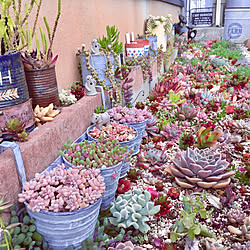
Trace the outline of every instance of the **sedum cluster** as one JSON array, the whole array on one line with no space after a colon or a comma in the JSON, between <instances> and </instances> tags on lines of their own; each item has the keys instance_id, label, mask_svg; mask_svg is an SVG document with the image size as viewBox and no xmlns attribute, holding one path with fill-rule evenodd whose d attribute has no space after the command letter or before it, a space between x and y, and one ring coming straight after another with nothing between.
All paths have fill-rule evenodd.
<instances>
[{"instance_id":1,"label":"sedum cluster","mask_svg":"<svg viewBox=\"0 0 250 250\"><path fill-rule=\"evenodd\" d=\"M77 99L74 94L72 94L70 90L62 89L59 93L59 99L62 106L68 106L75 103L77 100Z\"/></svg>"},{"instance_id":2,"label":"sedum cluster","mask_svg":"<svg viewBox=\"0 0 250 250\"><path fill-rule=\"evenodd\" d=\"M122 161L128 160L129 156L131 155L132 151L128 151L128 147L122 147L118 144L116 140L109 141L105 142L98 142L92 141L90 144L86 139L82 142L70 145L70 141L64 145L65 149L65 152L59 151L59 154L63 156L66 160L74 165L78 166L82 165L88 168L103 168L113 166L117 164Z\"/></svg>"},{"instance_id":3,"label":"sedum cluster","mask_svg":"<svg viewBox=\"0 0 250 250\"><path fill-rule=\"evenodd\" d=\"M105 127L106 126L102 126L100 130L96 127L93 128L89 133L89 135L95 139L99 139L100 138L104 140L117 140L117 142L123 142L132 140L136 136L136 132L133 128L128 126L129 125L121 124L120 124L116 122L111 122L111 124Z\"/></svg>"},{"instance_id":4,"label":"sedum cluster","mask_svg":"<svg viewBox=\"0 0 250 250\"><path fill-rule=\"evenodd\" d=\"M96 169L85 169L78 167L67 168L62 164L43 174L36 174L34 179L28 182L24 186L24 191L18 195L19 199L19 202L28 202L28 208L34 212L39 212L40 210L54 212L69 212L84 208L96 202L102 195L105 191L105 187L104 178L100 174L100 170Z\"/></svg>"},{"instance_id":5,"label":"sedum cluster","mask_svg":"<svg viewBox=\"0 0 250 250\"><path fill-rule=\"evenodd\" d=\"M142 122L149 118L151 119L152 118L152 114L149 112L145 110L134 108L136 107L130 108L119 106L117 107L114 107L108 111L109 114L111 119L121 123L133 123Z\"/></svg>"}]
</instances>

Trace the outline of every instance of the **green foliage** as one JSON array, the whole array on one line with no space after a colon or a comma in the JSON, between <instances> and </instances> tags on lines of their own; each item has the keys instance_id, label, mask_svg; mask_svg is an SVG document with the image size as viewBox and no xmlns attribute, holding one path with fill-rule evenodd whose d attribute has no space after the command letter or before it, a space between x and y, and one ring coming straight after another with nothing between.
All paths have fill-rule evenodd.
<instances>
[{"instance_id":1,"label":"green foliage","mask_svg":"<svg viewBox=\"0 0 250 250\"><path fill-rule=\"evenodd\" d=\"M184 99L180 100L181 96L181 94L179 93L175 93L175 92L171 90L169 93L169 98L168 98L171 102L172 103L179 105L180 104L186 101L186 99Z\"/></svg>"},{"instance_id":2,"label":"green foliage","mask_svg":"<svg viewBox=\"0 0 250 250\"><path fill-rule=\"evenodd\" d=\"M250 68L246 66L244 67L241 66L237 68L232 74L233 75L237 74L240 76L238 77L242 77L245 76L250 78Z\"/></svg>"},{"instance_id":3,"label":"green foliage","mask_svg":"<svg viewBox=\"0 0 250 250\"><path fill-rule=\"evenodd\" d=\"M204 64L204 62L203 62L197 58L194 58L190 60L190 62L192 65L197 67L199 63L200 64Z\"/></svg>"},{"instance_id":4,"label":"green foliage","mask_svg":"<svg viewBox=\"0 0 250 250\"><path fill-rule=\"evenodd\" d=\"M125 231L124 229L118 230L118 228L111 228L109 223L107 217L103 218L103 221L99 216L99 220L97 222L94 234L91 236L81 244L84 250L85 249L90 250L103 249L107 249L107 248L111 243L120 241L124 238Z\"/></svg>"},{"instance_id":5,"label":"green foliage","mask_svg":"<svg viewBox=\"0 0 250 250\"><path fill-rule=\"evenodd\" d=\"M107 111L107 107L105 108L104 109L104 105L99 106L101 107L98 106L94 111L96 114L105 113Z\"/></svg>"},{"instance_id":6,"label":"green foliage","mask_svg":"<svg viewBox=\"0 0 250 250\"><path fill-rule=\"evenodd\" d=\"M211 209L209 212L207 212L204 204L198 195L195 199L191 197L185 196L184 198L183 196L183 201L184 209L181 210L181 218L177 220L177 221L174 225L174 231L171 231L170 236L170 238L172 242L176 242L178 238L180 233L187 233L191 241L192 240L193 240L196 235L202 235L208 237L215 237L204 225L200 224L200 223L197 216L198 216L199 214L200 218L205 219L212 216L211 215L213 210Z\"/></svg>"},{"instance_id":7,"label":"green foliage","mask_svg":"<svg viewBox=\"0 0 250 250\"><path fill-rule=\"evenodd\" d=\"M250 183L250 180L248 176L249 176L250 170L250 165L249 165L245 167L245 171L241 171L240 169L236 169L235 165L233 165L232 164L231 169L236 172L235 173L234 178L238 180L240 184L248 185L249 187Z\"/></svg>"},{"instance_id":8,"label":"green foliage","mask_svg":"<svg viewBox=\"0 0 250 250\"><path fill-rule=\"evenodd\" d=\"M232 44L227 41L217 41L217 42L212 44L211 51L208 53L211 55L222 56L220 57L227 58L232 58L232 60L237 60L243 58L243 56L240 50L235 49L235 48Z\"/></svg>"},{"instance_id":9,"label":"green foliage","mask_svg":"<svg viewBox=\"0 0 250 250\"><path fill-rule=\"evenodd\" d=\"M117 28L116 30L115 24L114 26L106 26L107 37L106 37L103 35L102 39L100 38L97 39L98 43L100 44L102 49L109 52L114 51L114 53L118 54L122 52L123 48L123 43L121 42L119 42L119 38L120 32L119 33Z\"/></svg>"}]
</instances>

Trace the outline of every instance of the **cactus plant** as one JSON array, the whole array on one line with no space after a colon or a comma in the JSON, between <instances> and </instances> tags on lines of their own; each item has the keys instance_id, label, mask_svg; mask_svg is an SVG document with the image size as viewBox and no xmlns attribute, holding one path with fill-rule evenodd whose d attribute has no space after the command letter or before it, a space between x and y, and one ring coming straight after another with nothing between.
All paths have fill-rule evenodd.
<instances>
[{"instance_id":1,"label":"cactus plant","mask_svg":"<svg viewBox=\"0 0 250 250\"><path fill-rule=\"evenodd\" d=\"M70 90L63 89L59 92L59 96L60 104L63 106L68 106L75 103L77 100L75 96L75 95L72 94Z\"/></svg>"},{"instance_id":2,"label":"cactus plant","mask_svg":"<svg viewBox=\"0 0 250 250\"><path fill-rule=\"evenodd\" d=\"M2 129L3 133L5 133L9 135L13 136L13 140L19 141L22 142L27 141L27 136L28 138L29 133L26 132L24 124L20 121L19 123L18 119L11 119L5 123L5 128Z\"/></svg>"},{"instance_id":3,"label":"cactus plant","mask_svg":"<svg viewBox=\"0 0 250 250\"><path fill-rule=\"evenodd\" d=\"M97 201L105 191L104 177L100 176L100 170L96 169L85 169L82 167L77 167L67 168L62 164L43 174L36 174L35 178L24 184L24 191L20 194L18 196L21 203L26 201L28 204L27 208L38 213L40 210L56 212L62 212L73 211L84 208Z\"/></svg>"},{"instance_id":4,"label":"cactus plant","mask_svg":"<svg viewBox=\"0 0 250 250\"><path fill-rule=\"evenodd\" d=\"M160 206L154 206L154 204L151 200L151 194L147 191L143 192L136 188L132 192L131 190L125 193L118 196L115 202L112 202L112 207L111 205L110 211L113 216L109 218L110 223L119 227L126 228L132 226L136 229L143 233L147 233L150 228L146 223L150 219L146 216L157 214L160 210Z\"/></svg>"},{"instance_id":5,"label":"cactus plant","mask_svg":"<svg viewBox=\"0 0 250 250\"><path fill-rule=\"evenodd\" d=\"M217 141L223 134L223 132L221 131L214 131L210 133L211 128L210 127L206 128L205 127L201 127L198 132L197 141L198 139L198 144L194 144L200 149L204 149L209 147L213 147L216 146Z\"/></svg>"},{"instance_id":6,"label":"cactus plant","mask_svg":"<svg viewBox=\"0 0 250 250\"><path fill-rule=\"evenodd\" d=\"M192 188L196 186L196 185L205 188L222 188L230 183L230 177L236 173L232 171L227 172L227 167L229 163L225 160L221 160L221 154L214 153L214 152L208 149L202 150L196 148L193 150L188 147L186 151L179 151L176 155L174 161L173 159L174 166L171 167L171 172L174 177L176 181L181 187L188 188Z\"/></svg>"},{"instance_id":7,"label":"cactus plant","mask_svg":"<svg viewBox=\"0 0 250 250\"><path fill-rule=\"evenodd\" d=\"M189 120L189 121L196 117L198 113L200 110L200 108L195 108L195 106L193 104L189 103L182 103L181 107L177 106L177 114L180 120Z\"/></svg>"}]
</instances>

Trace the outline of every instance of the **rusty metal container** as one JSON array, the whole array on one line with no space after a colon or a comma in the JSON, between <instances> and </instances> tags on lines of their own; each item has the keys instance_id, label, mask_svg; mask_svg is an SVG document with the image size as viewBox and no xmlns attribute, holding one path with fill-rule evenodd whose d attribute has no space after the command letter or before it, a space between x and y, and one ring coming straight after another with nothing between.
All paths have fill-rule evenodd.
<instances>
[{"instance_id":1,"label":"rusty metal container","mask_svg":"<svg viewBox=\"0 0 250 250\"><path fill-rule=\"evenodd\" d=\"M26 102L29 98L29 94L26 81L25 76L23 65L20 52L15 53L7 55L1 55L0 58L0 109L6 108L22 103Z\"/></svg>"},{"instance_id":2,"label":"rusty metal container","mask_svg":"<svg viewBox=\"0 0 250 250\"><path fill-rule=\"evenodd\" d=\"M53 66L53 67L45 69L25 69L25 71L26 79L29 91L29 94L32 99L32 104L33 108L37 105L42 106L40 107L45 107L52 103L59 108L60 104L58 90L56 77L55 66Z\"/></svg>"},{"instance_id":3,"label":"rusty metal container","mask_svg":"<svg viewBox=\"0 0 250 250\"><path fill-rule=\"evenodd\" d=\"M2 109L0 107L0 128L4 128L5 127L5 123L11 119L18 119L18 121L22 121L24 125L27 132L31 131L34 128L35 124L35 119L33 115L32 102L30 98L29 100L23 103L17 105Z\"/></svg>"}]
</instances>

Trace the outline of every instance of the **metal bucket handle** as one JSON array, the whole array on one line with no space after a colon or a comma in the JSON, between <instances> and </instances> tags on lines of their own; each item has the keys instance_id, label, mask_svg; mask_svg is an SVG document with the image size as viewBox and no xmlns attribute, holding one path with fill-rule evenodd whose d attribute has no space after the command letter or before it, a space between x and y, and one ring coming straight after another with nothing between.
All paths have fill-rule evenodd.
<instances>
[{"instance_id":1,"label":"metal bucket handle","mask_svg":"<svg viewBox=\"0 0 250 250\"><path fill-rule=\"evenodd\" d=\"M26 177L25 170L22 157L20 148L18 144L14 142L6 141L5 141L0 144L0 149L1 147L6 149L10 148L12 150L16 164L17 173L18 173L19 180L23 188L24 185L27 181Z\"/></svg>"}]
</instances>

